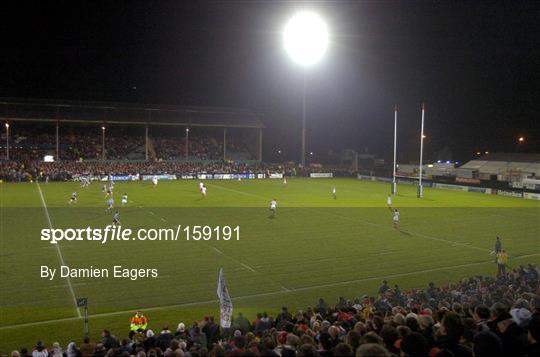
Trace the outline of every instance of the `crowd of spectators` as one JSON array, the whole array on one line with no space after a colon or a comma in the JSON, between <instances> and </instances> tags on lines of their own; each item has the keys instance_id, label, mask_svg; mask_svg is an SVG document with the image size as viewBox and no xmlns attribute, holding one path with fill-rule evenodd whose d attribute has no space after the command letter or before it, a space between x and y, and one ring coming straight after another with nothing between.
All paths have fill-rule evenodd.
<instances>
[{"instance_id":1,"label":"crowd of spectators","mask_svg":"<svg viewBox=\"0 0 540 357\"><path fill-rule=\"evenodd\" d=\"M383 281L376 297L362 296L349 301L342 297L331 307L322 297L315 306L291 314L285 306L278 315L273 317L264 312L259 314L251 321L239 312L233 319L231 328L224 329L210 316L186 326L182 321L173 330L166 326L157 331L152 329L151 317L147 330L127 333L120 339L107 330L103 330L101 340L95 343L86 338L80 346L70 341L65 352L57 342L48 348L39 341L30 353L27 349L12 352L12 357L113 357L250 356L288 356L429 357L540 357L540 297L539 283L540 269L533 265L517 267L504 276L496 277L474 276L453 284L437 286L431 282L425 289L402 290Z\"/></svg>"},{"instance_id":2,"label":"crowd of spectators","mask_svg":"<svg viewBox=\"0 0 540 357\"><path fill-rule=\"evenodd\" d=\"M12 137L10 143L10 159L22 161L42 160L45 155L57 156L56 145L56 138L54 134L21 131ZM103 158L103 138L98 131L94 133L63 133L59 135L58 155L60 160L98 160ZM145 160L145 141L143 136L119 132L117 133L108 133L105 137L105 159L110 160ZM184 137L162 136L157 135L149 138L149 151L154 160L176 160L185 159L186 151L186 141ZM223 158L223 142L209 136L200 135L190 137L188 155L190 159L203 160L218 160ZM249 158L253 157L249 149L244 145L235 142L229 137L227 151L242 152ZM5 138L2 138L0 156L5 159Z\"/></svg>"},{"instance_id":3,"label":"crowd of spectators","mask_svg":"<svg viewBox=\"0 0 540 357\"><path fill-rule=\"evenodd\" d=\"M292 163L276 164L254 162L250 163L214 161L121 161L117 162L111 161L63 161L53 162L33 161L29 162L9 161L0 161L0 180L14 182L18 182L38 180L66 181L82 176L96 176L101 177L111 175L159 175L163 174L180 175L204 173L212 174L217 173L262 173L268 176L272 173L281 173L287 176L306 175L312 172L321 172L322 167L318 166L301 168Z\"/></svg>"},{"instance_id":4,"label":"crowd of spectators","mask_svg":"<svg viewBox=\"0 0 540 357\"><path fill-rule=\"evenodd\" d=\"M188 141L189 149L187 153L190 158L194 158L198 160L219 160L223 158L223 150L222 141L209 137L201 137L191 136ZM185 158L186 154L186 142L185 138L158 137L152 139L154 144L156 157L163 160L176 160Z\"/></svg>"},{"instance_id":5,"label":"crowd of spectators","mask_svg":"<svg viewBox=\"0 0 540 357\"><path fill-rule=\"evenodd\" d=\"M192 162L170 161L140 162L88 162L66 161L48 163L35 161L27 164L11 161L0 162L0 179L7 181L28 181L34 178L56 180L69 180L79 176L135 175L185 174L206 173L263 173L269 170L279 170L278 166L255 163L251 164L228 162Z\"/></svg>"}]
</instances>

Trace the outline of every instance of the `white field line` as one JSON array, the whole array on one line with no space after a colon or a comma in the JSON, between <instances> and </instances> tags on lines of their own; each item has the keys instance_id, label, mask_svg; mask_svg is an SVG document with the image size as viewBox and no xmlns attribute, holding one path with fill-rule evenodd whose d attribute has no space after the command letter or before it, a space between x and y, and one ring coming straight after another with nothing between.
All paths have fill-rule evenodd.
<instances>
[{"instance_id":1,"label":"white field line","mask_svg":"<svg viewBox=\"0 0 540 357\"><path fill-rule=\"evenodd\" d=\"M400 230L400 231L416 236L449 244L453 246L461 246L467 248L478 250L485 252L489 252L492 250L469 245L471 244L467 242L463 243L436 237L431 236L420 233L409 231L404 230ZM351 218L351 217L334 214L333 215L340 218L355 222L362 223L389 230L394 230L396 229L389 225L384 225L372 222L358 218Z\"/></svg>"},{"instance_id":2,"label":"white field line","mask_svg":"<svg viewBox=\"0 0 540 357\"><path fill-rule=\"evenodd\" d=\"M65 288L65 285L61 285L59 284L57 285L52 285L44 287L47 289L61 288ZM72 286L81 286L88 285L91 283L87 282L80 282L78 283L73 283Z\"/></svg>"},{"instance_id":3,"label":"white field line","mask_svg":"<svg viewBox=\"0 0 540 357\"><path fill-rule=\"evenodd\" d=\"M238 190L233 189L223 186L215 184L207 184L210 186L215 187L232 192L238 193L240 194L264 199L266 197L264 197L260 195L250 193Z\"/></svg>"},{"instance_id":4,"label":"white field line","mask_svg":"<svg viewBox=\"0 0 540 357\"><path fill-rule=\"evenodd\" d=\"M277 291L235 297L231 297L233 301L244 300L248 300L254 298L306 291L318 289L352 284L366 282L375 280L396 278L415 275L432 272L449 270L492 263L492 260L462 264L421 270L402 273L391 274L344 281L332 283L314 285L298 288L291 288L286 291L282 289ZM199 301L180 304L165 305L142 308L146 311L156 311L169 309L204 305L212 303L218 303L216 298L211 300ZM0 327L1 330L16 328L21 328L76 320L81 317L69 317L65 318L48 320L5 326ZM94 314L90 314L89 317L94 318L105 317L133 313L133 309L118 311ZM540 256L540 253L517 256L513 259L519 259Z\"/></svg>"},{"instance_id":5,"label":"white field line","mask_svg":"<svg viewBox=\"0 0 540 357\"><path fill-rule=\"evenodd\" d=\"M224 256L226 258L233 261L238 264L245 268L254 273L258 273L257 272L255 269L248 265L232 257L227 255L219 249L213 246L212 245L212 249L219 254Z\"/></svg>"},{"instance_id":6,"label":"white field line","mask_svg":"<svg viewBox=\"0 0 540 357\"><path fill-rule=\"evenodd\" d=\"M77 305L75 293L69 275L66 278L66 280L74 305L78 318L82 317L81 313ZM50 217L48 210L42 191L38 182L36 182L41 200L50 229L53 229L52 223ZM62 266L66 265L60 248L60 243L55 244L58 257L60 262Z\"/></svg>"}]
</instances>

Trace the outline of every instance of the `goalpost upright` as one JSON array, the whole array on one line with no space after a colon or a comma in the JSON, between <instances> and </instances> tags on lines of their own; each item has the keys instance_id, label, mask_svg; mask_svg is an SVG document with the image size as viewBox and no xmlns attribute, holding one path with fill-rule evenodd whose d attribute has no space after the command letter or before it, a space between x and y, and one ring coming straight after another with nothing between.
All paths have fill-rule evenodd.
<instances>
[{"instance_id":1,"label":"goalpost upright","mask_svg":"<svg viewBox=\"0 0 540 357\"><path fill-rule=\"evenodd\" d=\"M418 198L422 198L423 196L422 175L423 175L422 171L423 151L424 127L425 107L425 103L422 103L421 125L420 150L419 170L419 174L418 189L417 194Z\"/></svg>"},{"instance_id":2,"label":"goalpost upright","mask_svg":"<svg viewBox=\"0 0 540 357\"><path fill-rule=\"evenodd\" d=\"M394 110L394 138L393 159L393 175L391 191L392 195L396 194L397 193L396 174L396 160L397 140L397 105L395 105Z\"/></svg>"}]
</instances>

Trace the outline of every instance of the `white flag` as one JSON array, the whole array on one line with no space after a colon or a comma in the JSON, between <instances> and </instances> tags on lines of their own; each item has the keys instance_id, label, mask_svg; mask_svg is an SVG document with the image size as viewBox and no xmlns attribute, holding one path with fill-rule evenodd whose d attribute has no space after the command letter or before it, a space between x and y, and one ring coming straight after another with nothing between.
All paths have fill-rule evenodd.
<instances>
[{"instance_id":1,"label":"white flag","mask_svg":"<svg viewBox=\"0 0 540 357\"><path fill-rule=\"evenodd\" d=\"M217 293L220 304L220 325L224 328L230 328L233 310L232 302L226 285L225 280L223 273L223 269L221 267L219 271Z\"/></svg>"}]
</instances>

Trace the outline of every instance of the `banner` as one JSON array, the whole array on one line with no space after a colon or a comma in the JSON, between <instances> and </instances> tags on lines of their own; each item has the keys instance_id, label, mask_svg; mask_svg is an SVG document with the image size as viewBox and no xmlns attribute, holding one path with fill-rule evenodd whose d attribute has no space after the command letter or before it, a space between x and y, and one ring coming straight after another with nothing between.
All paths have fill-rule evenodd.
<instances>
[{"instance_id":1,"label":"banner","mask_svg":"<svg viewBox=\"0 0 540 357\"><path fill-rule=\"evenodd\" d=\"M132 181L139 180L139 174L135 174L137 175L115 175L103 176L100 180L105 182L108 181Z\"/></svg>"},{"instance_id":2,"label":"banner","mask_svg":"<svg viewBox=\"0 0 540 357\"><path fill-rule=\"evenodd\" d=\"M331 178L333 177L333 173L310 173L310 177L313 178Z\"/></svg>"},{"instance_id":3,"label":"banner","mask_svg":"<svg viewBox=\"0 0 540 357\"><path fill-rule=\"evenodd\" d=\"M437 188L453 190L458 191L463 191L467 192L468 191L468 187L459 185L455 185L438 183L434 183L433 186L433 187Z\"/></svg>"},{"instance_id":4,"label":"banner","mask_svg":"<svg viewBox=\"0 0 540 357\"><path fill-rule=\"evenodd\" d=\"M540 194L538 193L534 193L524 192L523 195L524 198L527 199L540 200Z\"/></svg>"},{"instance_id":5,"label":"banner","mask_svg":"<svg viewBox=\"0 0 540 357\"><path fill-rule=\"evenodd\" d=\"M177 179L176 175L165 174L161 174L159 175L144 175L142 176L142 180L151 180L155 177L157 177L159 181L160 180L175 180Z\"/></svg>"},{"instance_id":6,"label":"banner","mask_svg":"<svg viewBox=\"0 0 540 357\"><path fill-rule=\"evenodd\" d=\"M468 192L472 192L483 193L485 194L486 192L486 188L480 187L468 187Z\"/></svg>"},{"instance_id":7,"label":"banner","mask_svg":"<svg viewBox=\"0 0 540 357\"><path fill-rule=\"evenodd\" d=\"M253 179L257 178L255 174L247 173L227 173L219 174L221 173L217 173L212 175L212 179L221 180L228 180L249 179ZM210 179L209 175L207 174L206 173L205 179Z\"/></svg>"},{"instance_id":8,"label":"banner","mask_svg":"<svg viewBox=\"0 0 540 357\"><path fill-rule=\"evenodd\" d=\"M510 197L523 198L523 194L522 192L518 192L505 190L498 189L492 191L497 195L505 196Z\"/></svg>"},{"instance_id":9,"label":"banner","mask_svg":"<svg viewBox=\"0 0 540 357\"><path fill-rule=\"evenodd\" d=\"M226 328L230 328L232 319L233 309L232 302L226 285L222 267L221 269L220 267L218 281L217 294L219 299L220 307L220 323L221 327Z\"/></svg>"},{"instance_id":10,"label":"banner","mask_svg":"<svg viewBox=\"0 0 540 357\"><path fill-rule=\"evenodd\" d=\"M279 179L283 178L283 174L281 173L270 173L268 177L271 179Z\"/></svg>"},{"instance_id":11,"label":"banner","mask_svg":"<svg viewBox=\"0 0 540 357\"><path fill-rule=\"evenodd\" d=\"M455 180L456 183L474 184L479 184L481 183L480 179L474 178L456 177Z\"/></svg>"}]
</instances>

